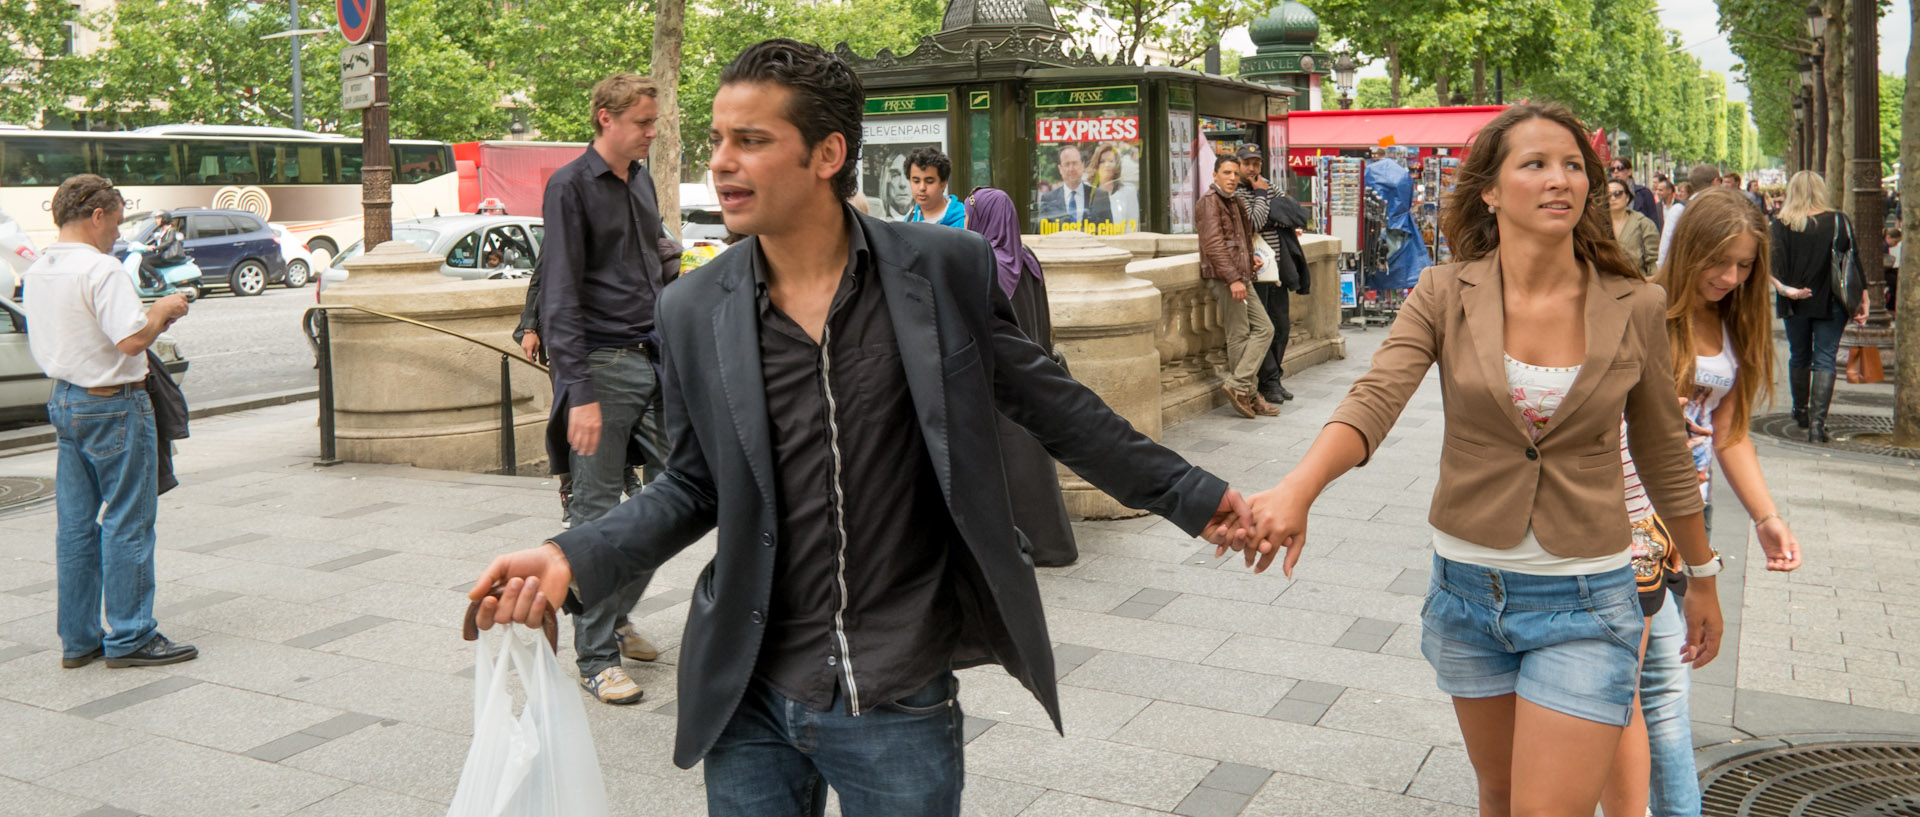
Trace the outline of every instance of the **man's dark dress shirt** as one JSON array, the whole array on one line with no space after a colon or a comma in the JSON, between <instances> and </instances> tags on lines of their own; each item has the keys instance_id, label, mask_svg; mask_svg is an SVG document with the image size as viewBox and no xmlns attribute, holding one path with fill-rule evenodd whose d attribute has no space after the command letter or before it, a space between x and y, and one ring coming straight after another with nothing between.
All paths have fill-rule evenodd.
<instances>
[{"instance_id":1,"label":"man's dark dress shirt","mask_svg":"<svg viewBox=\"0 0 1920 817\"><path fill-rule=\"evenodd\" d=\"M625 182L615 175L591 144L582 155L557 170L547 183L542 213L546 228L540 263L544 270L541 293L542 341L552 363L556 392L564 390L572 407L597 402L586 355L595 349L639 345L653 326L655 297L666 281L658 251L662 230L652 180L639 162L629 163Z\"/></svg>"},{"instance_id":2,"label":"man's dark dress shirt","mask_svg":"<svg viewBox=\"0 0 1920 817\"><path fill-rule=\"evenodd\" d=\"M850 253L819 344L770 301L765 258L753 248L761 356L776 475L778 548L767 624L755 674L782 694L822 712L831 708L837 689L849 710L859 712L907 696L950 667L958 637L959 618L947 572L949 549L958 539L922 439L891 318L863 231L851 216Z\"/></svg>"}]
</instances>

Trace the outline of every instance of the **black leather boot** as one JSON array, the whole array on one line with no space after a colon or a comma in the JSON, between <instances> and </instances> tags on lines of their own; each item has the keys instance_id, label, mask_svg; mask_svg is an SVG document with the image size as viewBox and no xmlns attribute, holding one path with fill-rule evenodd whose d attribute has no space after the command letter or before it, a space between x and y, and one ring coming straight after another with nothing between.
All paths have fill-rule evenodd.
<instances>
[{"instance_id":1,"label":"black leather boot","mask_svg":"<svg viewBox=\"0 0 1920 817\"><path fill-rule=\"evenodd\" d=\"M1830 443L1830 437L1827 431L1826 422L1835 384L1836 376L1834 372L1813 372L1811 376L1811 390L1808 408L1809 424L1809 441L1821 444Z\"/></svg>"},{"instance_id":2,"label":"black leather boot","mask_svg":"<svg viewBox=\"0 0 1920 817\"><path fill-rule=\"evenodd\" d=\"M1792 416L1796 426L1802 429L1809 428L1808 404L1811 374L1811 369L1790 369L1790 389L1792 401Z\"/></svg>"}]
</instances>

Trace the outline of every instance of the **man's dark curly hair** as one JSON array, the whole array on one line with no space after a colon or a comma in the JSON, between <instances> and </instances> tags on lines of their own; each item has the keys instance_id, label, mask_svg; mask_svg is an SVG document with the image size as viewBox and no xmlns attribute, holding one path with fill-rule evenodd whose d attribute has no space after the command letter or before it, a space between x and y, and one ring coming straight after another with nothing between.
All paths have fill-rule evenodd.
<instances>
[{"instance_id":1,"label":"man's dark curly hair","mask_svg":"<svg viewBox=\"0 0 1920 817\"><path fill-rule=\"evenodd\" d=\"M951 162L948 156L937 147L927 146L915 150L908 156L908 164L912 167L917 167L934 171L940 182L945 183L949 181L951 170Z\"/></svg>"},{"instance_id":2,"label":"man's dark curly hair","mask_svg":"<svg viewBox=\"0 0 1920 817\"><path fill-rule=\"evenodd\" d=\"M842 133L847 145L846 161L832 179L835 192L840 199L850 198L857 189L857 159L861 149L864 88L859 78L845 62L816 45L785 39L769 39L746 48L722 70L720 86L744 83L764 83L786 88L790 95L785 113L787 120L797 127L809 152L832 133Z\"/></svg>"}]
</instances>

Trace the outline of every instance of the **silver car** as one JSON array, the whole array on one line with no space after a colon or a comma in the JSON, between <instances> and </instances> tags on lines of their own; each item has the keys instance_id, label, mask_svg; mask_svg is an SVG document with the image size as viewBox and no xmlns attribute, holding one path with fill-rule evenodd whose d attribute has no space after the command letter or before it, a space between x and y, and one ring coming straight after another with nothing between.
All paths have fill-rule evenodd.
<instances>
[{"instance_id":1,"label":"silver car","mask_svg":"<svg viewBox=\"0 0 1920 817\"><path fill-rule=\"evenodd\" d=\"M459 214L397 221L392 226L392 240L409 242L419 249L442 258L441 272L452 277L468 280L523 278L531 274L543 243L544 229L542 218L524 216ZM336 257L323 275L321 287L347 280L348 274L344 263L364 253L364 241L354 243Z\"/></svg>"},{"instance_id":2,"label":"silver car","mask_svg":"<svg viewBox=\"0 0 1920 817\"><path fill-rule=\"evenodd\" d=\"M9 299L0 298L0 422L42 421L46 419L45 407L52 393L52 380L45 375L33 358L29 348L28 326L22 308ZM164 363L176 382L183 382L189 365L171 336L163 332L154 343L153 349Z\"/></svg>"}]
</instances>

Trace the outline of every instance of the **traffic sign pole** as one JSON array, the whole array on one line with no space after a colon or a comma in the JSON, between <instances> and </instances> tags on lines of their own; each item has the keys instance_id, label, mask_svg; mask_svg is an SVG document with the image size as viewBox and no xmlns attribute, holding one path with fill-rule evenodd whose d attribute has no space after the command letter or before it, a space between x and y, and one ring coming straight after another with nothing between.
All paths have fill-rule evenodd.
<instances>
[{"instance_id":1,"label":"traffic sign pole","mask_svg":"<svg viewBox=\"0 0 1920 817\"><path fill-rule=\"evenodd\" d=\"M362 179L362 198L364 217L364 247L369 250L391 239L392 178L393 172L389 139L389 102L386 4L377 0L365 0L372 19L368 38L373 50L374 99L372 105L362 110L363 154ZM337 0L344 3L356 0Z\"/></svg>"}]
</instances>

